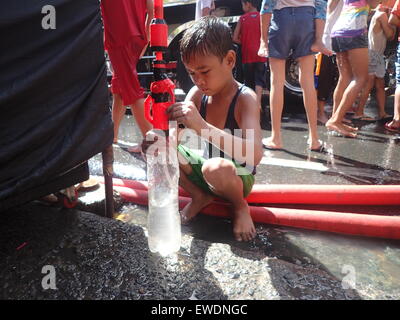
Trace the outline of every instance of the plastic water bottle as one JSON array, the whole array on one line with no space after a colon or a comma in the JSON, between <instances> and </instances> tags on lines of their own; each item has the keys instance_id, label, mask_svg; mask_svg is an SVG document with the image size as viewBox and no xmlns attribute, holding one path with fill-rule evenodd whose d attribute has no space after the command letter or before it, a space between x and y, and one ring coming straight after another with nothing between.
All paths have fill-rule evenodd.
<instances>
[{"instance_id":1,"label":"plastic water bottle","mask_svg":"<svg viewBox=\"0 0 400 320\"><path fill-rule=\"evenodd\" d=\"M148 221L148 244L151 252L158 252L163 256L179 251L181 242L181 226L178 202L179 167L176 150L176 144L173 143L165 148L159 148L156 154L147 151L147 165L148 187L149 206ZM166 139L170 144L172 136L171 135Z\"/></svg>"}]
</instances>

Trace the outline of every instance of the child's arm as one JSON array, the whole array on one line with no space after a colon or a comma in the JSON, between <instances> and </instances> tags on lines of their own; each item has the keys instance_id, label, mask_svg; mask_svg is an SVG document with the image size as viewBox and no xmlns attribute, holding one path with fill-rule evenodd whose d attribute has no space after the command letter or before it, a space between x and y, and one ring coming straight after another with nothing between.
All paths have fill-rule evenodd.
<instances>
[{"instance_id":1,"label":"child's arm","mask_svg":"<svg viewBox=\"0 0 400 320\"><path fill-rule=\"evenodd\" d=\"M145 30L148 42L149 40L150 42L150 25L154 15L154 5L153 0L147 0L146 3L147 16L145 22ZM140 58L144 55L147 49L148 45L149 44L146 44L143 49L139 57Z\"/></svg>"},{"instance_id":2,"label":"child's arm","mask_svg":"<svg viewBox=\"0 0 400 320\"><path fill-rule=\"evenodd\" d=\"M333 12L336 8L339 2L343 0L328 0L327 11L329 13Z\"/></svg>"},{"instance_id":3,"label":"child's arm","mask_svg":"<svg viewBox=\"0 0 400 320\"><path fill-rule=\"evenodd\" d=\"M154 15L154 4L153 0L148 0L146 1L147 15L145 23L145 27L147 38L149 41L150 39L150 25Z\"/></svg>"},{"instance_id":4,"label":"child's arm","mask_svg":"<svg viewBox=\"0 0 400 320\"><path fill-rule=\"evenodd\" d=\"M261 138L261 133L259 113L259 108L257 105L255 93L247 91L239 96L237 108L240 114L238 123L243 132L243 137L238 137L216 127L207 122L202 118L194 101L186 99L185 102L177 103L169 107L167 111L169 115L169 119L177 121L179 124L183 124L186 128L191 129L198 135L211 143L228 155L240 163L245 163L251 166L255 166L261 161L263 154ZM254 134L247 136L246 129L251 130ZM191 99L197 99L194 94ZM252 154L246 150L253 150Z\"/></svg>"},{"instance_id":5,"label":"child's arm","mask_svg":"<svg viewBox=\"0 0 400 320\"><path fill-rule=\"evenodd\" d=\"M380 15L377 20L378 20L385 35L387 39L391 40L394 38L395 32L395 27L394 27L389 24L388 17L386 13L384 13Z\"/></svg>"},{"instance_id":6,"label":"child's arm","mask_svg":"<svg viewBox=\"0 0 400 320\"><path fill-rule=\"evenodd\" d=\"M240 18L235 28L233 35L233 41L236 43L241 44L241 20Z\"/></svg>"},{"instance_id":7,"label":"child's arm","mask_svg":"<svg viewBox=\"0 0 400 320\"><path fill-rule=\"evenodd\" d=\"M400 26L400 0L397 0L389 17L389 23L394 26Z\"/></svg>"},{"instance_id":8,"label":"child's arm","mask_svg":"<svg viewBox=\"0 0 400 320\"><path fill-rule=\"evenodd\" d=\"M271 19L273 10L276 4L276 0L263 0L260 13L260 27L261 31L260 46L258 53L259 56L264 57L268 57L268 33Z\"/></svg>"}]
</instances>

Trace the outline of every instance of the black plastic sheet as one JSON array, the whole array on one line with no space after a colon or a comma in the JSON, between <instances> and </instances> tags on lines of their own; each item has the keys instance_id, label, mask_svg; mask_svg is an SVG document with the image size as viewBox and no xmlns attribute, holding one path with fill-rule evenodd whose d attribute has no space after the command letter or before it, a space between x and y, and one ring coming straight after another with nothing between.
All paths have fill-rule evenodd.
<instances>
[{"instance_id":1,"label":"black plastic sheet","mask_svg":"<svg viewBox=\"0 0 400 320\"><path fill-rule=\"evenodd\" d=\"M0 140L0 210L2 200L44 184L79 165L112 144L113 135L111 115L108 100L103 42L103 34L99 0L0 0ZM49 26L50 11L41 11L47 5L52 5L55 10L55 29L44 29L42 25Z\"/></svg>"}]
</instances>

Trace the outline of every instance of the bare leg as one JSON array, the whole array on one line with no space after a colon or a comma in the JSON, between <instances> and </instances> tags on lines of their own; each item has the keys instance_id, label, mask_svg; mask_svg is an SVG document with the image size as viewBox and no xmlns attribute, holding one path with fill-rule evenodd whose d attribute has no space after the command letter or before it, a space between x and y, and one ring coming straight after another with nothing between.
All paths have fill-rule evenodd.
<instances>
[{"instance_id":1,"label":"bare leg","mask_svg":"<svg viewBox=\"0 0 400 320\"><path fill-rule=\"evenodd\" d=\"M189 193L192 199L190 203L185 206L181 211L181 218L182 224L186 224L190 222L202 209L212 202L214 198L211 194L207 193L190 181L187 176L191 174L192 170L191 166L188 164L182 164L180 161L180 172L179 185Z\"/></svg>"},{"instance_id":2,"label":"bare leg","mask_svg":"<svg viewBox=\"0 0 400 320\"><path fill-rule=\"evenodd\" d=\"M202 170L204 178L212 187L214 193L227 200L233 205L233 233L237 241L248 241L254 239L256 232L250 213L248 205L243 196L243 183L241 178L236 173L236 169L231 161L220 158L213 158L206 161L203 165Z\"/></svg>"},{"instance_id":3,"label":"bare leg","mask_svg":"<svg viewBox=\"0 0 400 320\"><path fill-rule=\"evenodd\" d=\"M318 110L317 96L314 84L314 71L315 57L312 55L299 58L299 66L300 70L299 78L303 93L303 99L308 121L309 129L309 141L310 149L318 149L320 146L320 141L318 140L317 121L317 108Z\"/></svg>"},{"instance_id":4,"label":"bare leg","mask_svg":"<svg viewBox=\"0 0 400 320\"><path fill-rule=\"evenodd\" d=\"M376 98L378 103L378 110L379 112L378 119L382 119L386 118L390 116L385 111L385 106L386 98L384 80L383 78L376 78L375 81L376 94Z\"/></svg>"},{"instance_id":5,"label":"bare leg","mask_svg":"<svg viewBox=\"0 0 400 320\"><path fill-rule=\"evenodd\" d=\"M325 111L325 101L319 100L318 101L318 114L317 121L323 124L325 124L326 123L328 119L326 114Z\"/></svg>"},{"instance_id":6,"label":"bare leg","mask_svg":"<svg viewBox=\"0 0 400 320\"><path fill-rule=\"evenodd\" d=\"M132 112L135 118L137 124L141 132L143 137L145 136L148 131L152 129L152 125L146 120L144 113L144 99L142 98L137 100L136 100L133 106L132 107Z\"/></svg>"},{"instance_id":7,"label":"bare leg","mask_svg":"<svg viewBox=\"0 0 400 320\"><path fill-rule=\"evenodd\" d=\"M352 80L353 77L350 65L348 63L347 58L347 54L345 53L337 53L337 64L339 72L339 77L337 85L334 91L333 100L333 109L332 116L336 111L341 101L345 90L349 85Z\"/></svg>"},{"instance_id":8,"label":"bare leg","mask_svg":"<svg viewBox=\"0 0 400 320\"><path fill-rule=\"evenodd\" d=\"M355 133L351 131L349 126L342 124L342 121L347 111L352 105L360 92L366 84L368 77L368 48L360 48L358 49L353 49L341 54L343 57L341 65L339 65L339 71L342 67L348 71L349 69L353 75L354 79L348 86L343 93L343 97L337 109L325 125L328 129L336 131L345 136L350 137L356 137Z\"/></svg>"},{"instance_id":9,"label":"bare leg","mask_svg":"<svg viewBox=\"0 0 400 320\"><path fill-rule=\"evenodd\" d=\"M372 89L374 85L375 75L370 74L368 77L368 80L367 85L362 91L359 102L358 107L355 113L355 116L358 117L364 116L364 109L369 96Z\"/></svg>"},{"instance_id":10,"label":"bare leg","mask_svg":"<svg viewBox=\"0 0 400 320\"><path fill-rule=\"evenodd\" d=\"M123 104L121 96L118 94L113 94L112 116L112 118L114 125L114 138L113 142L117 144L120 124L125 113L126 108Z\"/></svg>"},{"instance_id":11,"label":"bare leg","mask_svg":"<svg viewBox=\"0 0 400 320\"><path fill-rule=\"evenodd\" d=\"M141 98L137 100L136 100L134 104L131 107L132 112L135 120L141 132L143 137L145 137L147 132L152 129L152 125L146 120L144 113L144 100L145 99ZM141 148L140 143L138 145L128 148L128 151L131 152L139 153L141 152Z\"/></svg>"},{"instance_id":12,"label":"bare leg","mask_svg":"<svg viewBox=\"0 0 400 320\"><path fill-rule=\"evenodd\" d=\"M261 86L257 86L256 84L255 89L255 90L257 98L257 103L259 107L261 107L261 103L262 97L263 88Z\"/></svg>"},{"instance_id":13,"label":"bare leg","mask_svg":"<svg viewBox=\"0 0 400 320\"><path fill-rule=\"evenodd\" d=\"M385 124L386 128L388 126L393 129L399 129L400 131L400 87L398 84L396 87L395 96L394 111L394 115L393 120Z\"/></svg>"},{"instance_id":14,"label":"bare leg","mask_svg":"<svg viewBox=\"0 0 400 320\"><path fill-rule=\"evenodd\" d=\"M282 148L281 129L281 120L283 108L283 93L285 77L285 65L286 61L282 59L270 58L271 81L270 98L271 126L272 124L271 136L263 142L267 148L278 149Z\"/></svg>"}]
</instances>

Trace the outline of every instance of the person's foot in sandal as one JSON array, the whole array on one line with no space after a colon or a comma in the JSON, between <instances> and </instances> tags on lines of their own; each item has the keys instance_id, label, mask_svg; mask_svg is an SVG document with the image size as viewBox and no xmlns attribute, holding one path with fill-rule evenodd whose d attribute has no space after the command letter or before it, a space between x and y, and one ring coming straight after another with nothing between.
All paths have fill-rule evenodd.
<instances>
[{"instance_id":1,"label":"person's foot in sandal","mask_svg":"<svg viewBox=\"0 0 400 320\"><path fill-rule=\"evenodd\" d=\"M393 115L390 115L386 113L382 115L379 115L379 118L377 119L378 121L389 120L393 118Z\"/></svg>"},{"instance_id":2,"label":"person's foot in sandal","mask_svg":"<svg viewBox=\"0 0 400 320\"><path fill-rule=\"evenodd\" d=\"M369 122L374 122L377 120L374 118L370 117L363 114L364 115L358 115L356 114L352 116L352 120L362 121Z\"/></svg>"},{"instance_id":3,"label":"person's foot in sandal","mask_svg":"<svg viewBox=\"0 0 400 320\"><path fill-rule=\"evenodd\" d=\"M397 133L400 133L400 120L394 120L389 122L387 122L384 126L386 130Z\"/></svg>"}]
</instances>

